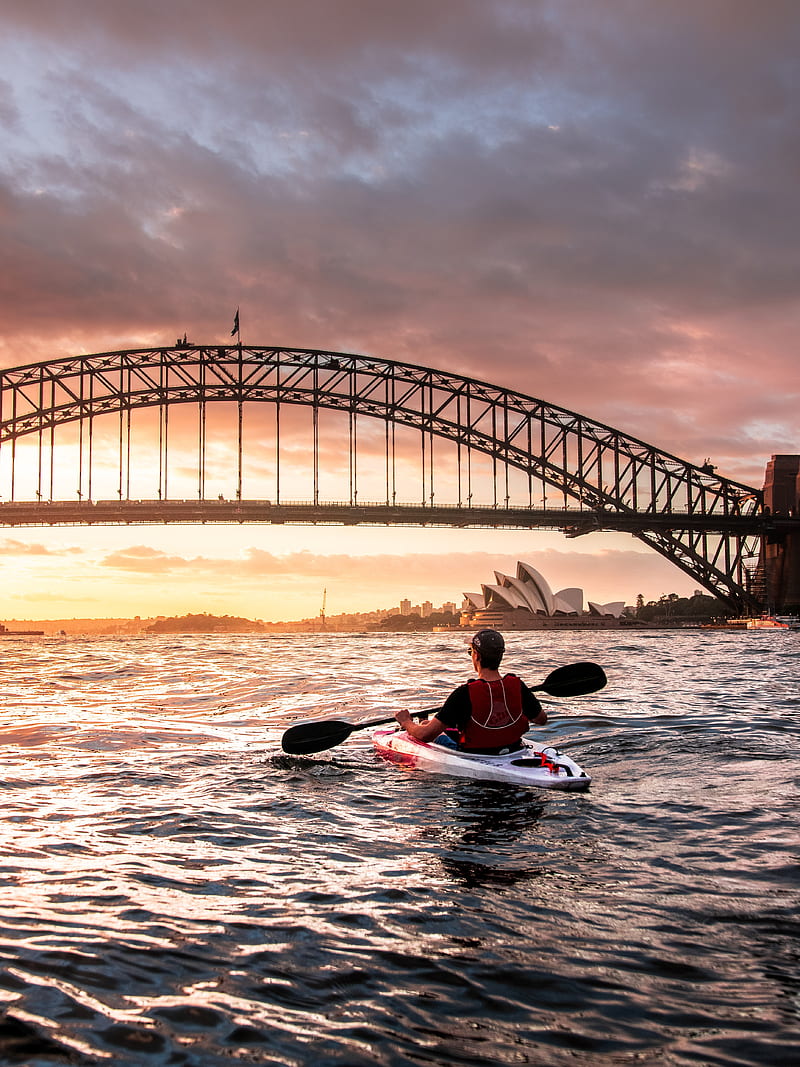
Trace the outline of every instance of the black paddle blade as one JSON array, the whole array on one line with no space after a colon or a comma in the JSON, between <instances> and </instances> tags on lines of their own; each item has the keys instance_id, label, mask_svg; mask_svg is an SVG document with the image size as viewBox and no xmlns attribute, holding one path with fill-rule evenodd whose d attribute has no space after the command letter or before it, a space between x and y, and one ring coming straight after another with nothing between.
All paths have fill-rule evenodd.
<instances>
[{"instance_id":1,"label":"black paddle blade","mask_svg":"<svg viewBox=\"0 0 800 1067\"><path fill-rule=\"evenodd\" d=\"M604 670L598 665L591 662L580 662L561 667L554 670L548 675L543 684L535 688L547 693L552 696L567 697L588 694L602 689L608 683Z\"/></svg>"},{"instance_id":2,"label":"black paddle blade","mask_svg":"<svg viewBox=\"0 0 800 1067\"><path fill-rule=\"evenodd\" d=\"M284 752L295 755L305 755L319 752L339 744L348 738L352 731L357 728L352 724L341 720L328 720L324 721L298 724L288 729L282 736L281 745Z\"/></svg>"},{"instance_id":3,"label":"black paddle blade","mask_svg":"<svg viewBox=\"0 0 800 1067\"><path fill-rule=\"evenodd\" d=\"M283 750L288 754L305 755L315 753L335 746L346 740L352 732L389 724L395 724L395 716L390 716L353 724L342 720L330 720L294 725L283 734L281 742ZM426 718L437 713L441 709L437 707L409 713L412 718Z\"/></svg>"}]
</instances>

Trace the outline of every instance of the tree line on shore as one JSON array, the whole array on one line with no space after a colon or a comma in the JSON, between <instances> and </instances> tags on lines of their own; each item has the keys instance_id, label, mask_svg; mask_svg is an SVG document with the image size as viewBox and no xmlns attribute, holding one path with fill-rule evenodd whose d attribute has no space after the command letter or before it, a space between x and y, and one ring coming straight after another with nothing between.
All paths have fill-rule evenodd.
<instances>
[{"instance_id":1,"label":"tree line on shore","mask_svg":"<svg viewBox=\"0 0 800 1067\"><path fill-rule=\"evenodd\" d=\"M663 594L657 601L652 600L645 603L643 595L638 594L635 609L625 609L629 615L644 622L657 622L677 619L702 621L721 620L727 618L734 613L717 598L697 590L691 597L681 597L675 593Z\"/></svg>"},{"instance_id":2,"label":"tree line on shore","mask_svg":"<svg viewBox=\"0 0 800 1067\"><path fill-rule=\"evenodd\" d=\"M625 609L625 616L646 623L678 621L701 621L721 620L731 616L731 611L719 600L698 590L690 597L681 597L675 593L664 594L657 600L645 601L642 594L638 595L635 607ZM144 628L145 632L155 633L220 632L264 632L273 627L260 621L231 616L218 616L202 613L160 619ZM387 632L431 631L436 627L457 627L460 621L458 613L438 611L422 617L419 613L404 614L396 613L387 615L368 627L373 630Z\"/></svg>"},{"instance_id":3,"label":"tree line on shore","mask_svg":"<svg viewBox=\"0 0 800 1067\"><path fill-rule=\"evenodd\" d=\"M184 616L159 619L151 625L145 628L146 633L181 633L200 632L204 633L223 632L263 632L265 628L262 622L231 616L216 616L205 613L198 614L188 614Z\"/></svg>"}]
</instances>

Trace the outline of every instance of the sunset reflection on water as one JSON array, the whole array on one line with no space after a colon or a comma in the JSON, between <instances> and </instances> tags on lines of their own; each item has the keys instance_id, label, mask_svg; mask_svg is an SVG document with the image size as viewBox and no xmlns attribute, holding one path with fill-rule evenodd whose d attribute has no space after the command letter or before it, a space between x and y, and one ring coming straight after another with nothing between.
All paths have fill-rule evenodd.
<instances>
[{"instance_id":1,"label":"sunset reflection on water","mask_svg":"<svg viewBox=\"0 0 800 1067\"><path fill-rule=\"evenodd\" d=\"M282 754L279 737L288 724L312 718L367 718L403 706L430 707L465 676L466 665L447 648L447 635L381 636L378 649L363 634L284 638L279 658L269 654L269 638L233 636L214 642L177 637L6 643L0 730L4 765L0 955L8 1023L0 1050L16 1047L56 1062L70 1051L82 1061L220 1063L321 1061L342 1064L529 1061L596 1064L614 1057L728 1064L784 1062L798 1021L793 947L796 902L797 648L781 634L509 634L509 666L534 682L559 664L592 658L608 670L608 690L548 708L552 722L539 733L580 759L594 777L587 794L560 794L439 777L388 765L372 754L368 733L312 758Z\"/></svg>"}]
</instances>

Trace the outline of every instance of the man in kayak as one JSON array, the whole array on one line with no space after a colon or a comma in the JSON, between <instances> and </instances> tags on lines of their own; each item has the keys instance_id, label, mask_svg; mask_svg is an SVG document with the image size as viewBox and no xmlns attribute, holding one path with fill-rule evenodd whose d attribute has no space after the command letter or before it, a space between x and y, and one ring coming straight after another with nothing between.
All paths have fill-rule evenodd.
<instances>
[{"instance_id":1,"label":"man in kayak","mask_svg":"<svg viewBox=\"0 0 800 1067\"><path fill-rule=\"evenodd\" d=\"M512 674L501 675L498 669L505 650L504 639L498 631L485 629L475 634L468 647L478 677L454 690L434 717L415 724L406 708L399 710L394 717L409 736L421 742L433 742L456 745L460 750L483 754L500 754L522 748L521 739L532 724L545 725L548 717L536 697L520 678Z\"/></svg>"}]
</instances>

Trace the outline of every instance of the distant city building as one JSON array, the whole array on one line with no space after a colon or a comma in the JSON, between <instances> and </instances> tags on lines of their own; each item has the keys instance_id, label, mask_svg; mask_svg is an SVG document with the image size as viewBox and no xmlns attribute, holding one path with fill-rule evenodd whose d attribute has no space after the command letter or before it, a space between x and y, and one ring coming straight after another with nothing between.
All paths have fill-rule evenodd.
<instances>
[{"instance_id":1,"label":"distant city building","mask_svg":"<svg viewBox=\"0 0 800 1067\"><path fill-rule=\"evenodd\" d=\"M584 627L617 627L624 608L624 601L601 604L588 601L588 612L583 611L583 591L578 588L566 588L554 593L542 575L528 564L518 561L515 578L495 571L495 583L481 584L482 593L465 593L460 620L462 626L479 627L483 626L501 629L534 629Z\"/></svg>"},{"instance_id":2,"label":"distant city building","mask_svg":"<svg viewBox=\"0 0 800 1067\"><path fill-rule=\"evenodd\" d=\"M453 602L446 602L442 604L442 612L445 613L456 614L456 604Z\"/></svg>"},{"instance_id":3,"label":"distant city building","mask_svg":"<svg viewBox=\"0 0 800 1067\"><path fill-rule=\"evenodd\" d=\"M421 606L421 610L420 614L422 618L428 617L432 614L433 608L432 602L426 600Z\"/></svg>"},{"instance_id":4,"label":"distant city building","mask_svg":"<svg viewBox=\"0 0 800 1067\"><path fill-rule=\"evenodd\" d=\"M411 603L409 599L405 599L400 601L400 614L403 616L407 616L411 614Z\"/></svg>"}]
</instances>

